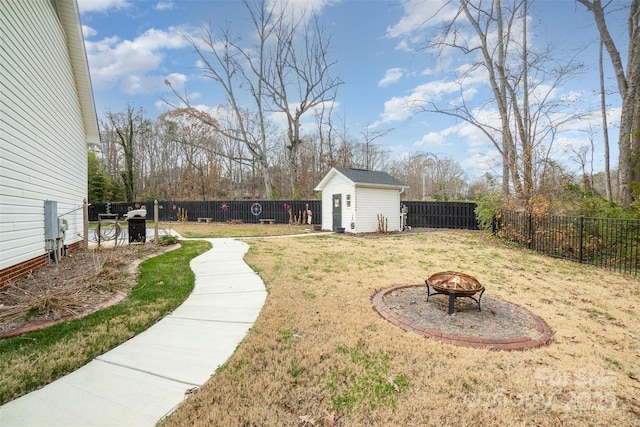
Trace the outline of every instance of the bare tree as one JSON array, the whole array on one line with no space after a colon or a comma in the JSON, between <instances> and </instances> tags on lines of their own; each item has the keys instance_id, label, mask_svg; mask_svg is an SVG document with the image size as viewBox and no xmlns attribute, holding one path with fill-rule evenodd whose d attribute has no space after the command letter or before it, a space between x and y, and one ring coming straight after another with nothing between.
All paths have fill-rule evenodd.
<instances>
[{"instance_id":1,"label":"bare tree","mask_svg":"<svg viewBox=\"0 0 640 427\"><path fill-rule=\"evenodd\" d=\"M187 94L178 92L169 81L165 82L182 103L187 112L227 138L242 143L252 156L254 162L260 169L263 180L265 197L271 197L273 186L270 174L268 157L269 141L267 134L268 123L264 101L263 80L258 76L245 70L242 63L248 56L239 46L237 41L228 30L221 31L219 38L211 27L207 25L198 38L186 37L203 64L200 69L204 76L213 80L222 88L230 110L234 117L234 121L225 121L223 126L192 104ZM257 58L252 58L248 68L262 70L266 61L266 45L271 33L271 29L264 27L258 29L258 39ZM251 112L242 107L239 98L242 87L248 88L249 96L253 101L255 109ZM180 107L165 99L168 104L176 108Z\"/></svg>"},{"instance_id":2,"label":"bare tree","mask_svg":"<svg viewBox=\"0 0 640 427\"><path fill-rule=\"evenodd\" d=\"M333 116L334 102L322 103L318 108L314 109L315 121L317 129L318 145L318 172L322 177L334 164L336 145L336 132L333 123Z\"/></svg>"},{"instance_id":3,"label":"bare tree","mask_svg":"<svg viewBox=\"0 0 640 427\"><path fill-rule=\"evenodd\" d=\"M640 186L640 113L640 0L631 0L627 22L628 32L628 51L626 73L621 54L608 28L606 17L608 7L616 4L610 1L603 5L601 0L577 0L592 13L603 43L610 58L615 73L618 91L622 99L622 103L618 144L619 150L618 170L620 183L619 190L619 199L624 205L628 205L639 195L634 195L633 186Z\"/></svg>"},{"instance_id":4,"label":"bare tree","mask_svg":"<svg viewBox=\"0 0 640 427\"><path fill-rule=\"evenodd\" d=\"M427 173L430 177L431 188L431 193L436 200L445 200L458 199L462 198L466 195L468 186L464 170L457 161L450 158L445 158L437 160L432 168L427 169Z\"/></svg>"},{"instance_id":5,"label":"bare tree","mask_svg":"<svg viewBox=\"0 0 640 427\"><path fill-rule=\"evenodd\" d=\"M369 170L384 170L388 161L388 153L383 146L364 142L358 139L351 139L347 141L350 146L349 153L350 151L352 159L350 159L351 167Z\"/></svg>"},{"instance_id":6,"label":"bare tree","mask_svg":"<svg viewBox=\"0 0 640 427\"><path fill-rule=\"evenodd\" d=\"M364 139L365 149L365 169L369 170L374 168L374 162L372 158L372 151L380 152L379 150L375 150L375 148L372 144L375 140L384 136L393 131L393 128L387 129L382 129L374 131L370 129L371 125L367 125L362 133Z\"/></svg>"},{"instance_id":7,"label":"bare tree","mask_svg":"<svg viewBox=\"0 0 640 427\"><path fill-rule=\"evenodd\" d=\"M337 89L341 82L330 74L333 63L328 60L330 42L316 16L309 17L303 14L294 21L284 5L272 5L266 0L244 1L253 26L256 42L253 46L243 45L241 37L234 37L228 29L216 34L210 26L205 28L199 37L186 36L202 63L201 72L222 88L230 110L234 116L233 127L224 127L218 120L211 121L192 104L187 95L173 91L191 114L209 125L225 137L243 143L246 149L252 156L252 162L260 167L264 185L264 196L271 197L273 190L269 154L274 133L270 134L268 115L275 112L286 116L286 144L291 192L295 194L298 175L298 149L302 141L300 134L301 119L308 112L335 99Z\"/></svg>"},{"instance_id":8,"label":"bare tree","mask_svg":"<svg viewBox=\"0 0 640 427\"><path fill-rule=\"evenodd\" d=\"M154 155L159 169L157 172L149 171L151 175L146 179L149 183L148 192L147 196L159 197L168 200L176 200L183 197L180 187L181 169L183 162L183 151L179 141L180 126L175 119L173 120L165 113L159 115L154 123L154 131L157 143L155 147L149 147L149 151L155 149Z\"/></svg>"},{"instance_id":9,"label":"bare tree","mask_svg":"<svg viewBox=\"0 0 640 427\"><path fill-rule=\"evenodd\" d=\"M590 189L593 187L591 177L592 174L591 171L587 172L587 166L589 163L589 153L593 152L590 146L584 145L579 146L570 148L570 158L578 164L580 168L580 181L584 189ZM592 143L593 141L592 135L590 139Z\"/></svg>"},{"instance_id":10,"label":"bare tree","mask_svg":"<svg viewBox=\"0 0 640 427\"><path fill-rule=\"evenodd\" d=\"M214 195L217 188L216 182L219 181L218 171L222 151L217 132L212 132L211 127L204 123L202 119L195 119L187 109L176 109L160 115L158 121L168 124L169 131L167 135L171 142L177 144L179 151L181 175L180 176L182 195L192 199L198 199L205 200ZM210 116L206 121L215 121ZM186 186L191 189L186 191Z\"/></svg>"},{"instance_id":11,"label":"bare tree","mask_svg":"<svg viewBox=\"0 0 640 427\"><path fill-rule=\"evenodd\" d=\"M107 112L107 122L110 128L109 131L116 135L115 141L119 146L122 151L122 159L124 163L120 171L125 190L127 201L135 201L136 195L136 168L137 155L139 140L147 133L151 131L151 122L144 118L144 110L140 109L136 112L133 106L128 104L125 111L117 113Z\"/></svg>"},{"instance_id":12,"label":"bare tree","mask_svg":"<svg viewBox=\"0 0 640 427\"><path fill-rule=\"evenodd\" d=\"M338 88L342 83L340 79L331 75L333 63L329 59L330 38L325 35L324 29L316 15L307 16L308 12L304 9L297 19L286 13L288 5L268 6L266 1L260 0L252 6L245 2L255 26L258 31L268 30L264 32L274 37L274 45L267 58L267 63L260 62L260 68L255 66L249 51L244 51L247 62L252 66L252 71L264 83L265 95L272 109L286 117L287 125L286 131L287 139L286 151L288 160L291 194L294 198L299 192L297 187L299 162L298 155L299 148L303 141L300 136L301 119L306 113L335 100ZM300 7L301 3L292 3L290 7Z\"/></svg>"},{"instance_id":13,"label":"bare tree","mask_svg":"<svg viewBox=\"0 0 640 427\"><path fill-rule=\"evenodd\" d=\"M437 50L452 50L461 52L465 55L476 55L472 64L459 74L456 82L459 86L459 98L445 103L428 99L422 107L425 111L443 114L460 119L475 127L491 142L502 157L503 167L502 193L508 195L513 187L517 199L522 206L529 210L536 188L535 177L542 175L535 168L543 168L555 135L564 124L577 118L579 114L563 112L567 105L553 96L563 82L575 74L581 66L570 61L561 65L552 56L550 50L537 51L529 47L527 25L529 0L517 0L504 7L501 0L487 1L460 0L456 16L444 25L439 35L433 39L430 46ZM479 72L489 84L491 95L477 108L471 108L468 102L468 80L476 78ZM493 110L495 114L486 114Z\"/></svg>"},{"instance_id":14,"label":"bare tree","mask_svg":"<svg viewBox=\"0 0 640 427\"><path fill-rule=\"evenodd\" d=\"M437 155L426 152L419 152L409 157L398 160L394 162L390 170L391 174L409 186L403 197L412 200L426 200L433 195L433 189L431 181L430 172L434 167L438 161Z\"/></svg>"}]
</instances>

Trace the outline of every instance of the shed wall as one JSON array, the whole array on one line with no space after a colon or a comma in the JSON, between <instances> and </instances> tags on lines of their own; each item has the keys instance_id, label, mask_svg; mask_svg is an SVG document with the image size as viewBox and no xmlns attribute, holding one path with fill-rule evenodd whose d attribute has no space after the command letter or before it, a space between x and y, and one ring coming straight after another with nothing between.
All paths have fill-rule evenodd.
<instances>
[{"instance_id":1,"label":"shed wall","mask_svg":"<svg viewBox=\"0 0 640 427\"><path fill-rule=\"evenodd\" d=\"M396 189L385 189L365 187L356 187L356 232L361 233L378 231L378 214L381 214L387 221L387 231L400 231L400 192Z\"/></svg>"},{"instance_id":2,"label":"shed wall","mask_svg":"<svg viewBox=\"0 0 640 427\"><path fill-rule=\"evenodd\" d=\"M341 194L342 216L342 226L346 228L346 231L349 231L349 221L354 213L355 205L353 202L355 195L355 188L352 182L339 174L334 174L326 184L322 191L322 230L333 230L333 218L332 195L337 194ZM352 208L346 208L346 194L351 195L352 201Z\"/></svg>"},{"instance_id":3,"label":"shed wall","mask_svg":"<svg viewBox=\"0 0 640 427\"><path fill-rule=\"evenodd\" d=\"M86 135L73 72L68 54L66 36L50 0L0 1L0 28L2 40L0 51L0 171L0 270L45 254L44 227L44 200L58 201L58 215L68 220L69 228L66 234L65 245L82 240L82 202L87 193L87 158Z\"/></svg>"}]
</instances>

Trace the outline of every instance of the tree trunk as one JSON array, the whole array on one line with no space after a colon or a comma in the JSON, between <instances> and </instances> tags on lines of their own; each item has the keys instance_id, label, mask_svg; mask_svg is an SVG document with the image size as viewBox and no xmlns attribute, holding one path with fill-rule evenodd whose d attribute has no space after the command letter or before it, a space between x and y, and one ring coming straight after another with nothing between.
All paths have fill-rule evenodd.
<instances>
[{"instance_id":1,"label":"tree trunk","mask_svg":"<svg viewBox=\"0 0 640 427\"><path fill-rule=\"evenodd\" d=\"M128 105L123 117L118 118L118 115L122 116L122 113L117 115L109 113L108 118L118 137L117 141L123 151L123 156L125 164L125 169L120 173L124 184L127 201L135 201L136 194L135 191L134 166L135 148L135 136L141 129L136 130L136 124L134 118L133 106Z\"/></svg>"},{"instance_id":2,"label":"tree trunk","mask_svg":"<svg viewBox=\"0 0 640 427\"><path fill-rule=\"evenodd\" d=\"M611 185L610 162L610 151L609 142L608 125L606 107L606 95L604 79L603 58L603 43L601 39L599 46L599 66L601 110L602 120L603 134L604 152L605 156L604 160L605 162L604 166L605 170L605 187L606 197L609 202L613 202L613 197Z\"/></svg>"},{"instance_id":3,"label":"tree trunk","mask_svg":"<svg viewBox=\"0 0 640 427\"><path fill-rule=\"evenodd\" d=\"M640 128L640 109L638 105L638 87L640 79L640 0L632 0L629 9L628 28L629 38L627 68L625 76L622 58L608 29L605 17L605 12L600 0L577 0L582 4L592 13L603 43L612 62L620 95L622 99L622 106L620 122L620 130L618 142L619 151L618 170L620 182L619 189L619 201L627 207L634 200L633 187L638 185L640 176L638 153L640 146L639 138L636 134Z\"/></svg>"}]
</instances>

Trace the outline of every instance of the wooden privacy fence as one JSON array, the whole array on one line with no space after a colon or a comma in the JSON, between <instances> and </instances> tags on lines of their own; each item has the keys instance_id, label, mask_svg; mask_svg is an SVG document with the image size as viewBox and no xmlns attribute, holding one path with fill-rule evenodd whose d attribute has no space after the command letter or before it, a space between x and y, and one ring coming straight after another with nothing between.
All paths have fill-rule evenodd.
<instances>
[{"instance_id":1,"label":"wooden privacy fence","mask_svg":"<svg viewBox=\"0 0 640 427\"><path fill-rule=\"evenodd\" d=\"M165 201L159 202L159 221L178 221L178 214L186 212L186 220L191 221L208 218L213 222L241 221L245 223L256 223L266 219L273 219L275 223L284 224L289 224L289 214L284 205L290 206L293 215L297 216L304 211L307 205L313 214L313 224L322 224L321 200L280 200L276 201L254 200L243 200L241 201ZM477 230L478 225L475 213L476 203L460 202L438 202L404 201L400 204L408 207L407 225L416 228L444 228ZM153 201L150 202L122 203L110 203L109 208L110 212L115 214L124 215L131 209L136 209L144 205L147 210L147 219L153 219ZM97 222L98 214L107 212L107 204L92 204L89 208L89 219ZM401 206L398 206L398 213L400 216Z\"/></svg>"},{"instance_id":2,"label":"wooden privacy fence","mask_svg":"<svg viewBox=\"0 0 640 427\"><path fill-rule=\"evenodd\" d=\"M497 220L494 232L500 237L516 242L521 245L547 255L593 265L620 272L638 275L640 248L640 221L627 219L593 218L578 216L558 216L554 215L536 216L523 212L504 210Z\"/></svg>"},{"instance_id":3,"label":"wooden privacy fence","mask_svg":"<svg viewBox=\"0 0 640 427\"><path fill-rule=\"evenodd\" d=\"M298 216L305 210L307 205L312 212L313 224L321 224L321 201L301 201L281 200L277 201L263 200L255 200L249 201L159 201L159 221L178 221L179 215L186 214L186 221L198 221L198 218L208 219L212 222L221 222L236 221L246 223L259 223L261 219L273 219L275 223L289 224L289 213L285 206L290 206L293 215ZM147 211L147 219L152 219L154 202L121 203L111 203L109 207L111 213L123 215L128 211L145 205ZM91 205L89 211L89 220L96 221L99 213L106 213L107 207L106 203L98 205Z\"/></svg>"},{"instance_id":4,"label":"wooden privacy fence","mask_svg":"<svg viewBox=\"0 0 640 427\"><path fill-rule=\"evenodd\" d=\"M405 201L401 203L408 207L407 220L407 225L412 227L431 228L442 228L459 229L478 230L478 224L475 212L476 204L469 202L434 202L412 201Z\"/></svg>"}]
</instances>

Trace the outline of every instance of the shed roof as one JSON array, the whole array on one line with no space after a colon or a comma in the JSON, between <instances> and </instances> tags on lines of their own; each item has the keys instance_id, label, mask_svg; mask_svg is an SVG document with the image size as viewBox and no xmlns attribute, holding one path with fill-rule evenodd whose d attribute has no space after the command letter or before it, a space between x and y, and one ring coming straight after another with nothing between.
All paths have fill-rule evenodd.
<instances>
[{"instance_id":1,"label":"shed roof","mask_svg":"<svg viewBox=\"0 0 640 427\"><path fill-rule=\"evenodd\" d=\"M385 187L401 189L409 187L408 186L385 172L341 167L333 167L327 174L318 185L315 189L321 191L331 177L337 173L343 176L357 185L373 187Z\"/></svg>"}]
</instances>

